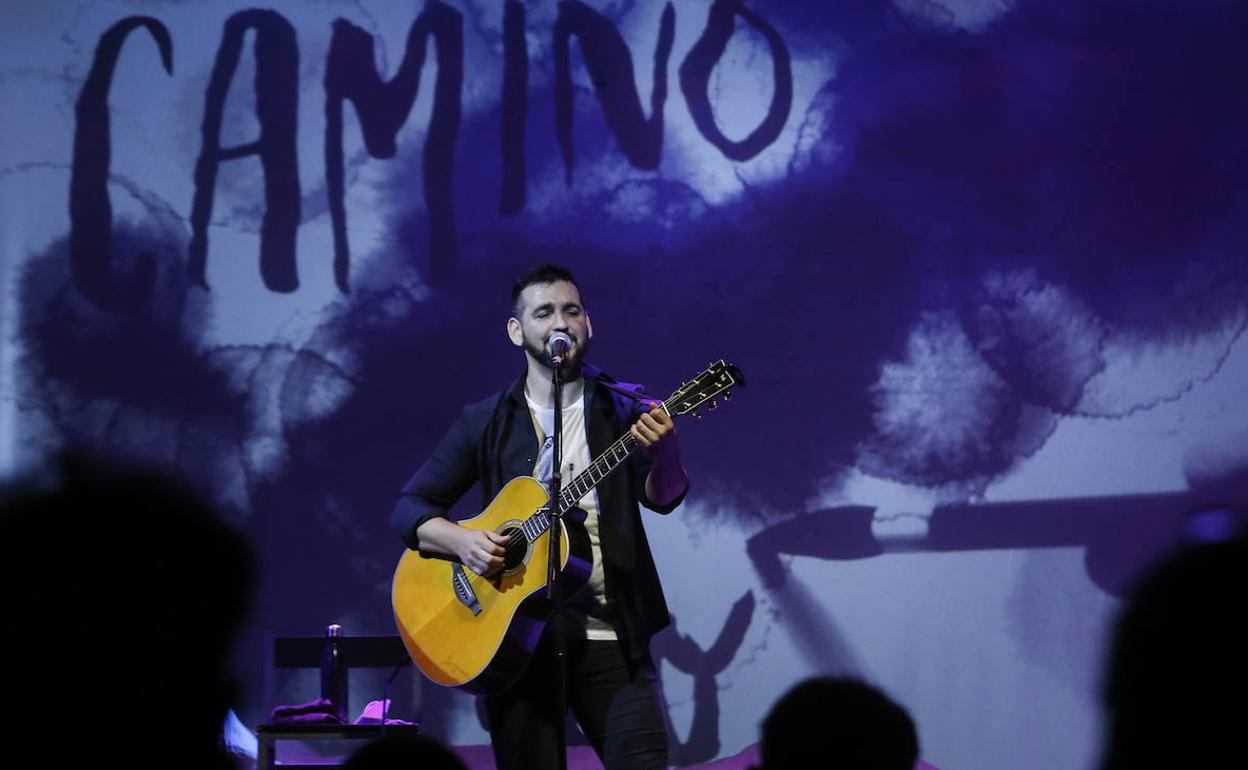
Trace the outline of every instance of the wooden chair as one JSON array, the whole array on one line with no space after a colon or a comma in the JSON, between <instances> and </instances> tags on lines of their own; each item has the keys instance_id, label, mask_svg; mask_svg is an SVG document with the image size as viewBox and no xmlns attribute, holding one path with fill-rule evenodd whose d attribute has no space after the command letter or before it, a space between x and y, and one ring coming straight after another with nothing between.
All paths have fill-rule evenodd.
<instances>
[{"instance_id":1,"label":"wooden chair","mask_svg":"<svg viewBox=\"0 0 1248 770\"><path fill-rule=\"evenodd\" d=\"M387 725L373 724L359 725L282 723L264 723L257 727L257 770L273 770L277 767L288 768L321 768L342 766L332 762L277 763L277 744L282 741L368 741L386 734L419 734L419 725ZM392 669L403 660L407 653L399 636L343 636L339 642L343 657L349 669L360 668ZM273 690L272 681L278 669L320 669L325 637L314 637L280 637L274 639L273 655L265 690L271 702Z\"/></svg>"}]
</instances>

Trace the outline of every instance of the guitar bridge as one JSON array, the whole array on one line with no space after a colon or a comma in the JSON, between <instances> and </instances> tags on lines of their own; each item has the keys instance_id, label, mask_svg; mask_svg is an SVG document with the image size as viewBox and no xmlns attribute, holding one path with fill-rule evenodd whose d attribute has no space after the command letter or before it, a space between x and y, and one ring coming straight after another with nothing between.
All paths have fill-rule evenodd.
<instances>
[{"instance_id":1,"label":"guitar bridge","mask_svg":"<svg viewBox=\"0 0 1248 770\"><path fill-rule=\"evenodd\" d=\"M483 611L471 586L461 563L455 561L452 565L452 573L451 580L454 593L458 600L472 611L474 616L478 615Z\"/></svg>"}]
</instances>

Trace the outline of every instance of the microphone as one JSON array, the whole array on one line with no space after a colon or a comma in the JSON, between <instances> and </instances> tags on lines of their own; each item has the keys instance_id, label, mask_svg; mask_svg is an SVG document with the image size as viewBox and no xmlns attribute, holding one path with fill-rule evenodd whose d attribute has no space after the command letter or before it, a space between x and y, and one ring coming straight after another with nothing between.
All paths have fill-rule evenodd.
<instances>
[{"instance_id":1,"label":"microphone","mask_svg":"<svg viewBox=\"0 0 1248 770\"><path fill-rule=\"evenodd\" d=\"M561 367L564 362L564 358L572 346L573 342L569 335L561 331L557 331L552 333L548 339L548 346L550 350L552 362L555 368Z\"/></svg>"}]
</instances>

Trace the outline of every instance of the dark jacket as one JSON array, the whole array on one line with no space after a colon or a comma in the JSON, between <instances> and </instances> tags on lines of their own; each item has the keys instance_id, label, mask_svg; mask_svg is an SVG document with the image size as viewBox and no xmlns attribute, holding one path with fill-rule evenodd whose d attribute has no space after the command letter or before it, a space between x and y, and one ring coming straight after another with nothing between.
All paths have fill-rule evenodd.
<instances>
[{"instance_id":1,"label":"dark jacket","mask_svg":"<svg viewBox=\"0 0 1248 770\"><path fill-rule=\"evenodd\" d=\"M402 489L390 521L409 548L420 549L416 529L431 517L445 516L449 509L474 483L481 482L482 510L510 479L532 474L539 446L524 394L525 380L523 376L505 391L466 407L431 456ZM680 503L683 496L663 507L646 499L645 486L651 463L643 451L638 451L597 486L600 506L599 533L607 596L625 627L618 629L634 659L647 655L650 636L669 624L669 614L641 520L638 502L659 513L668 513ZM616 390L636 390L635 386L620 385L586 364L584 368L586 421L591 458L596 458L629 428L644 407Z\"/></svg>"}]
</instances>

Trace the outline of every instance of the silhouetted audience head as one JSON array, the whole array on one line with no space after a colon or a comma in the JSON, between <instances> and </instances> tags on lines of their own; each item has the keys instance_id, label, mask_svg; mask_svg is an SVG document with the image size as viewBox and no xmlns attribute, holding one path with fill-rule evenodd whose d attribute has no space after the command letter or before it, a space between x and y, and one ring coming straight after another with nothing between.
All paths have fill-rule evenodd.
<instances>
[{"instance_id":1,"label":"silhouetted audience head","mask_svg":"<svg viewBox=\"0 0 1248 770\"><path fill-rule=\"evenodd\" d=\"M428 736L397 736L391 735L372 741L355 752L344 765L344 770L466 770L466 765L448 748Z\"/></svg>"},{"instance_id":2,"label":"silhouetted audience head","mask_svg":"<svg viewBox=\"0 0 1248 770\"><path fill-rule=\"evenodd\" d=\"M78 455L6 489L0 507L0 655L5 667L0 723L13 735L54 755L61 764L86 766L112 755L132 767L220 767L224 761L219 745L221 729L236 688L227 667L232 645L248 611L253 567L247 543L179 484L152 472L106 466Z\"/></svg>"},{"instance_id":3,"label":"silhouetted audience head","mask_svg":"<svg viewBox=\"0 0 1248 770\"><path fill-rule=\"evenodd\" d=\"M827 768L833 770L912 770L918 757L919 747L915 726L908 713L879 690L860 681L848 678L817 678L804 681L793 688L776 703L762 724L761 770L788 770L800 768Z\"/></svg>"},{"instance_id":4,"label":"silhouetted audience head","mask_svg":"<svg viewBox=\"0 0 1248 770\"><path fill-rule=\"evenodd\" d=\"M1244 699L1248 694L1248 624L1244 623L1248 599L1248 539L1241 535L1225 541L1188 546L1169 557L1142 580L1118 619L1103 692L1109 720L1103 770L1122 770L1157 767L1180 768L1231 767L1244 762Z\"/></svg>"}]
</instances>

